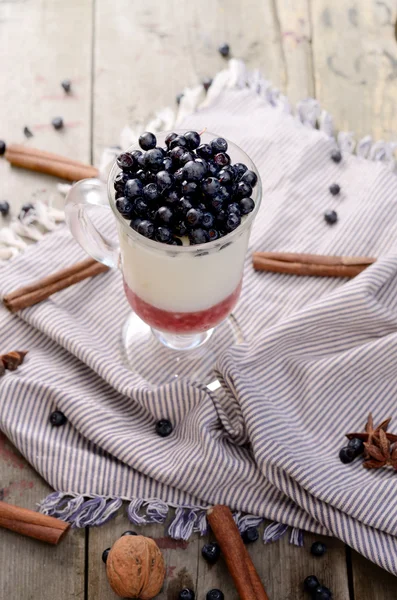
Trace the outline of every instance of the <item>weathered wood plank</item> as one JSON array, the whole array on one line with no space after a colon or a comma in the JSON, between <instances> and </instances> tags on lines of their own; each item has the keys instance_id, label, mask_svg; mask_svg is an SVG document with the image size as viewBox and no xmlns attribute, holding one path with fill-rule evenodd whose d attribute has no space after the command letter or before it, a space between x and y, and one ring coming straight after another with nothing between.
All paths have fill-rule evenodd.
<instances>
[{"instance_id":1,"label":"weathered wood plank","mask_svg":"<svg viewBox=\"0 0 397 600\"><path fill-rule=\"evenodd\" d=\"M357 600L395 600L397 593L397 578L369 561L357 553L353 551L352 556L354 595Z\"/></svg>"},{"instance_id":2,"label":"weathered wood plank","mask_svg":"<svg viewBox=\"0 0 397 600\"><path fill-rule=\"evenodd\" d=\"M70 530L58 546L54 547L3 529L0 535L0 598L22 598L28 600L62 598L69 600L83 597L84 593L85 543L85 535L83 530ZM13 504L34 510L37 504L52 490L28 464L18 452L0 432L0 499Z\"/></svg>"},{"instance_id":3,"label":"weathered wood plank","mask_svg":"<svg viewBox=\"0 0 397 600\"><path fill-rule=\"evenodd\" d=\"M312 44L313 48L316 95L323 106L333 114L337 127L341 130L354 131L360 136L371 134L377 139L394 140L397 127L397 112L395 99L397 95L397 47L394 28L397 15L397 4L392 0L377 2L370 0L339 0L331 2L327 0L319 0L311 3L313 38Z\"/></svg>"},{"instance_id":4,"label":"weathered wood plank","mask_svg":"<svg viewBox=\"0 0 397 600\"><path fill-rule=\"evenodd\" d=\"M9 143L17 142L66 155L86 162L90 160L91 61L92 21L92 0L78 0L43 2L39 0L27 0L23 2L5 0L0 3L0 37L2 45L0 77L0 95L1 119L0 138ZM46 200L53 194L57 197L56 188L57 179L12 167L3 159L0 163L0 178L2 183L0 201L7 199L12 205L14 215L21 204L31 201L34 197ZM55 116L63 116L65 129L56 131L50 123ZM72 80L72 93L66 95L61 86L61 81L67 78ZM23 133L26 125L35 136L28 140Z\"/></svg>"}]
</instances>

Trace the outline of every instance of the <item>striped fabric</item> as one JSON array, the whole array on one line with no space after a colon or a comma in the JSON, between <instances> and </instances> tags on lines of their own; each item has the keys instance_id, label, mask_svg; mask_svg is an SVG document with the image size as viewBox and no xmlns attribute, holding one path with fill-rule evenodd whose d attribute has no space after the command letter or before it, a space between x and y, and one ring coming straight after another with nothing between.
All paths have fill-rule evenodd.
<instances>
[{"instance_id":1,"label":"striped fabric","mask_svg":"<svg viewBox=\"0 0 397 600\"><path fill-rule=\"evenodd\" d=\"M346 154L339 165L329 159L336 142L324 132L313 129L271 102L265 88L251 82L252 86L225 90L206 108L185 120L186 127L219 132L240 145L254 160L263 178L263 204L251 237L242 296L234 315L246 341L225 351L216 367L223 387L215 393L190 378L153 388L123 366L119 353L120 327L128 312L119 272L111 272L63 291L39 305L12 316L0 307L0 350L29 349L23 368L0 379L0 429L58 493L47 499L43 510L72 520L78 525L103 523L127 499L130 519L136 523L164 520L169 505L177 507L176 534L186 538L194 529L205 530L204 507L219 502L253 517L240 517L244 526L257 516L305 530L334 535L389 571L397 574L397 473L389 469L366 471L359 461L344 466L337 457L347 431L361 429L371 409L377 422L390 415L397 420L397 253L393 255L397 226L397 179L386 163ZM250 260L252 250L270 250L384 257L354 280L297 277L253 272ZM0 270L1 295L83 258L82 252L65 228L47 237ZM153 432L156 419L168 416L175 426L172 436L162 439ZM62 410L69 420L64 427L52 428L47 418L55 408ZM323 221L323 212L331 207L337 210L340 220L332 228ZM333 198L327 188L334 182L341 184L341 195ZM266 529L265 539L274 539L283 529Z\"/></svg>"}]
</instances>

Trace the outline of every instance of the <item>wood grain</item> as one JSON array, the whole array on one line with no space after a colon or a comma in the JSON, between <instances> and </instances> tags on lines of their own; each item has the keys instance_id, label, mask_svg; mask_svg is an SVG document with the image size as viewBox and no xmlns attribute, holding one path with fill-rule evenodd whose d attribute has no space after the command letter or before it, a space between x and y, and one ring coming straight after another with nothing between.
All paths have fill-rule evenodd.
<instances>
[{"instance_id":1,"label":"wood grain","mask_svg":"<svg viewBox=\"0 0 397 600\"><path fill-rule=\"evenodd\" d=\"M359 554L353 551L352 553L354 593L357 600L396 600L397 580L392 574L386 572L376 565L367 560Z\"/></svg>"}]
</instances>

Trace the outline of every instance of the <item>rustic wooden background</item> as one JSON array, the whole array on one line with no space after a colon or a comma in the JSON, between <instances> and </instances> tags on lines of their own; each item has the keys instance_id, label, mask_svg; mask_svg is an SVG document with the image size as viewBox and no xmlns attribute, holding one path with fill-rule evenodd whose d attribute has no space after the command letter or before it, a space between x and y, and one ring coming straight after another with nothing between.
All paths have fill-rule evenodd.
<instances>
[{"instance_id":1,"label":"rustic wooden background","mask_svg":"<svg viewBox=\"0 0 397 600\"><path fill-rule=\"evenodd\" d=\"M376 139L392 140L397 130L397 83L396 0L153 0L0 0L0 138L15 142L24 141L23 128L28 125L34 135L28 144L97 163L104 146L117 144L122 126L146 121L158 107L174 104L176 94L189 85L194 85L224 67L224 60L217 52L218 45L227 40L234 56L243 58L250 67L257 67L294 101L313 95L333 114L340 129L354 131L360 136L370 133ZM57 599L110 600L115 598L107 584L100 554L130 525L121 513L114 521L99 529L72 531L57 549L2 531L0 535L0 599L43 600ZM314 559L308 551L314 536L306 535L304 550L290 545L287 538L266 547L258 541L250 550L271 599L295 600L305 598L300 585L306 575L314 573L333 590L336 600L391 600L397 598L396 580L336 540L327 539L328 553L323 559ZM222 563L210 569L200 557L201 538L183 544L166 538L163 526L147 528L146 533L156 537L164 550L168 568L167 582L159 599L176 600L178 588L187 583L196 589L198 600L204 600L207 589L220 586L228 600L238 598ZM0 433L0 499L32 508L51 490ZM0 200L9 199L15 212L19 204L50 195L57 197L55 179L15 170L0 160ZM50 125L53 116L62 115L67 127L58 133ZM59 84L64 77L73 80L73 94L65 95Z\"/></svg>"}]
</instances>

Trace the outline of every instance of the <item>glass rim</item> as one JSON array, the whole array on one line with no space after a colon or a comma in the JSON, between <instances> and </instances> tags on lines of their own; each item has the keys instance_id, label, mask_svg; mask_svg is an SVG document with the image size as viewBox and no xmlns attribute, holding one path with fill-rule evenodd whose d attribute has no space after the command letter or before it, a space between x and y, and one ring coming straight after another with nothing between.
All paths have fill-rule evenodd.
<instances>
[{"instance_id":1,"label":"glass rim","mask_svg":"<svg viewBox=\"0 0 397 600\"><path fill-rule=\"evenodd\" d=\"M210 135L211 139L217 137L222 137L227 141L229 148L234 149L243 154L245 162L250 164L250 170L253 170L257 176L258 180L251 196L255 203L255 207L253 211L249 213L241 224L233 231L215 240L199 244L183 246L177 246L165 244L145 237L137 232L129 225L129 221L123 218L115 205L113 184L115 177L121 170L117 163L117 159L115 158L109 173L107 183L107 189L109 204L117 220L125 231L128 237L156 251L164 252L172 250L172 252L177 254L192 253L197 253L197 251L209 251L230 242L244 232L251 225L259 210L262 198L262 185L260 175L256 166L250 157L236 144L223 136L206 131L201 134L201 137ZM159 136L166 136L170 133L174 132L178 134L184 134L185 130L175 129L171 131L163 131L154 135ZM141 149L138 142L129 147L124 152L130 152Z\"/></svg>"}]
</instances>

